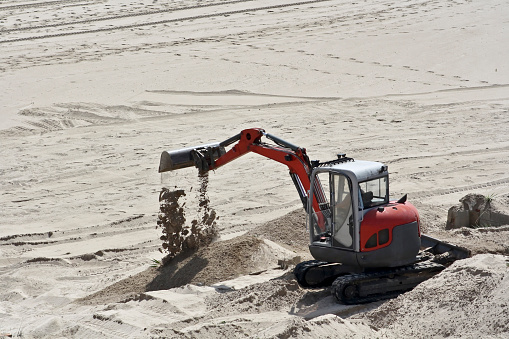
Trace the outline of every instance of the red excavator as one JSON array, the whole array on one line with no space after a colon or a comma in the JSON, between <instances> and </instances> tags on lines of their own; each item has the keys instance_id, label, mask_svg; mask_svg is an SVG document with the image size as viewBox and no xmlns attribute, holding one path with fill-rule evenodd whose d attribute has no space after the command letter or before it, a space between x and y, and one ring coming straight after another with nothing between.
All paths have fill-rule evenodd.
<instances>
[{"instance_id":1,"label":"red excavator","mask_svg":"<svg viewBox=\"0 0 509 339\"><path fill-rule=\"evenodd\" d=\"M393 297L412 288L441 271L450 262L471 256L469 250L421 234L417 209L407 201L406 195L396 201L389 200L389 179L387 166L379 162L353 160L344 154L338 154L336 159L324 162L309 160L306 150L265 132L262 128L244 130L225 141L171 151L164 151L161 156L159 173L194 166L202 173L216 169L249 152L253 152L286 165L307 214L307 224L310 240L309 249L315 260L299 263L293 271L300 286L310 288L332 286L332 293L338 301L347 304L364 303ZM263 137L272 141L271 145L262 141ZM230 149L225 149L235 143Z\"/></svg>"}]
</instances>

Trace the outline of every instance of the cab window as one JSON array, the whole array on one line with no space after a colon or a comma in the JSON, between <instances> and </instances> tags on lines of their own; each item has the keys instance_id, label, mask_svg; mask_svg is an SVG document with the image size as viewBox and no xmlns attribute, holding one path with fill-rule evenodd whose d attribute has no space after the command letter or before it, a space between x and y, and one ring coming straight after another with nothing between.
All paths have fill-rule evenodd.
<instances>
[{"instance_id":1,"label":"cab window","mask_svg":"<svg viewBox=\"0 0 509 339\"><path fill-rule=\"evenodd\" d=\"M368 208L388 203L389 198L388 195L388 176L370 180L359 183L360 193L360 199L364 208Z\"/></svg>"}]
</instances>

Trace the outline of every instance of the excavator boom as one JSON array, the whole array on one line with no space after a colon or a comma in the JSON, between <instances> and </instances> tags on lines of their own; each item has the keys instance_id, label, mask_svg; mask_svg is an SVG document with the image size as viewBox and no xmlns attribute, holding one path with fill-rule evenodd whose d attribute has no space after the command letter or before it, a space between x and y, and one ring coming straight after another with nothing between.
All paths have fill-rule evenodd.
<instances>
[{"instance_id":1,"label":"excavator boom","mask_svg":"<svg viewBox=\"0 0 509 339\"><path fill-rule=\"evenodd\" d=\"M245 129L238 134L222 142L214 143L172 151L164 151L161 156L159 172L165 172L193 166L197 167L201 173L216 169L250 152L256 153L285 165L289 168L290 174L298 192L305 209L307 208L307 193L310 188L310 174L313 167L306 153L306 149L292 144L280 138L267 133L263 129L256 128L252 129ZM314 201L313 209L319 211L319 202L323 200L323 193L319 189L315 188L317 199L313 199ZM263 136L275 143L275 145L261 142ZM227 152L225 148L236 142Z\"/></svg>"}]
</instances>

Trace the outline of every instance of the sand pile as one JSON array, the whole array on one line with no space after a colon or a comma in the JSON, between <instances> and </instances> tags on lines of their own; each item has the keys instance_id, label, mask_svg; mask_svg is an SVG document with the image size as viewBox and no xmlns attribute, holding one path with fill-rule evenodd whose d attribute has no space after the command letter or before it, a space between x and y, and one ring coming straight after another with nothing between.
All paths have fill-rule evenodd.
<instances>
[{"instance_id":1,"label":"sand pile","mask_svg":"<svg viewBox=\"0 0 509 339\"><path fill-rule=\"evenodd\" d=\"M306 214L303 208L299 208L279 218L270 221L263 224L248 232L247 235L252 235L273 241L292 250L298 255L311 258L308 248L309 240L309 234L306 229Z\"/></svg>"},{"instance_id":2,"label":"sand pile","mask_svg":"<svg viewBox=\"0 0 509 339\"><path fill-rule=\"evenodd\" d=\"M122 280L78 301L83 304L98 304L108 302L116 302L143 292L168 289L182 286L188 284L201 285L210 285L236 278L243 275L256 274L269 269L278 268L278 260L293 257L292 252L268 240L264 240L253 236L245 236L219 242L215 242L194 252L183 252L168 261L164 266L148 268L144 271Z\"/></svg>"},{"instance_id":3,"label":"sand pile","mask_svg":"<svg viewBox=\"0 0 509 339\"><path fill-rule=\"evenodd\" d=\"M505 336L509 333L509 282L508 257L497 255L484 254L456 262L440 274L431 279L420 284L413 290L385 303L381 306L362 317L369 320L371 324L389 337L411 337L418 338L441 337L464 338L497 338Z\"/></svg>"}]
</instances>

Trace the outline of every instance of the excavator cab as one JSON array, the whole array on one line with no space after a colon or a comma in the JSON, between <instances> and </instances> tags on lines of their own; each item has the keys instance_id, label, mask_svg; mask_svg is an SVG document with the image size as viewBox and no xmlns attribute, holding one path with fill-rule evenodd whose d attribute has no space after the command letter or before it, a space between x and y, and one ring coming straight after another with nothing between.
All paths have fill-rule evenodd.
<instances>
[{"instance_id":1,"label":"excavator cab","mask_svg":"<svg viewBox=\"0 0 509 339\"><path fill-rule=\"evenodd\" d=\"M379 162L357 161L343 155L333 162L329 162L316 167L312 170L310 189L307 209L308 213L308 226L310 237L310 251L315 259L330 262L338 262L356 267L390 267L413 263L420 248L420 237L418 213L415 207L403 200L389 202L389 180L387 166ZM319 209L313 208L314 203L318 203Z\"/></svg>"}]
</instances>

